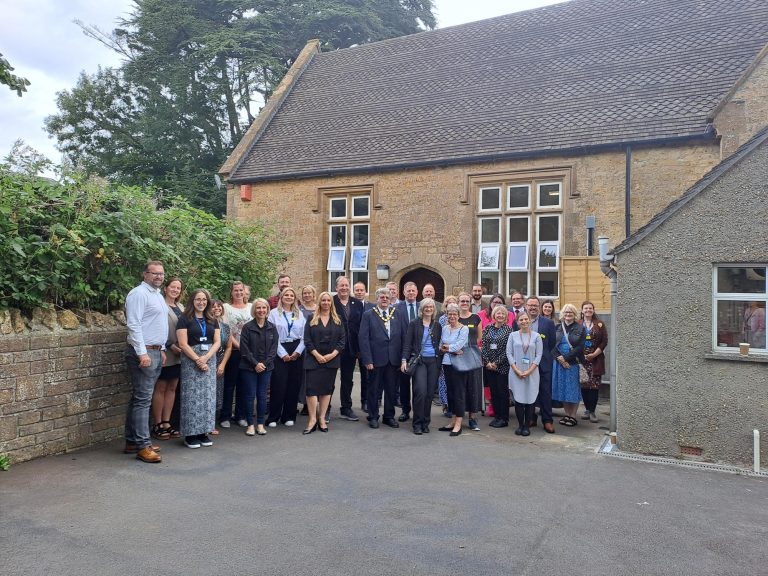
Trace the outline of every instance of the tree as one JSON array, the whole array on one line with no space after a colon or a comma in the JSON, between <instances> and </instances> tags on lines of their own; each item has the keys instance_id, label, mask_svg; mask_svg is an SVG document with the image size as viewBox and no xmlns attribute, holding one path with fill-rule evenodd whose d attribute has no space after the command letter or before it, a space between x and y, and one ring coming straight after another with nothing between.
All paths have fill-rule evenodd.
<instances>
[{"instance_id":1,"label":"tree","mask_svg":"<svg viewBox=\"0 0 768 576\"><path fill-rule=\"evenodd\" d=\"M195 205L221 214L224 209L224 194L213 189L213 176L256 116L258 106L266 102L308 39L319 38L325 51L412 33L435 26L431 0L135 0L135 12L110 33L81 24L85 33L123 55L126 61L119 70L101 70L94 76L83 75L74 89L59 94L59 113L46 119L47 130L58 140L59 149L88 170L119 182L151 183L187 197Z\"/></svg>"},{"instance_id":2,"label":"tree","mask_svg":"<svg viewBox=\"0 0 768 576\"><path fill-rule=\"evenodd\" d=\"M5 57L0 52L0 83L8 86L11 90L16 91L18 96L21 97L23 92L27 91L26 87L30 85L30 81L25 78L12 74L12 71L15 69Z\"/></svg>"}]
</instances>

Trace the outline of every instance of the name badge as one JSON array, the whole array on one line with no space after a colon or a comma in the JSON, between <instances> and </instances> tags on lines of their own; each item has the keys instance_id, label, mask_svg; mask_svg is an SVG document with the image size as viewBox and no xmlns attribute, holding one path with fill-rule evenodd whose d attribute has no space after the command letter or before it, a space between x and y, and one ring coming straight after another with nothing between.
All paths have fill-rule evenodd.
<instances>
[{"instance_id":1,"label":"name badge","mask_svg":"<svg viewBox=\"0 0 768 576\"><path fill-rule=\"evenodd\" d=\"M208 344L201 344L200 346L200 350L205 352L209 351L210 348Z\"/></svg>"},{"instance_id":2,"label":"name badge","mask_svg":"<svg viewBox=\"0 0 768 576\"><path fill-rule=\"evenodd\" d=\"M201 336L199 339L199 340L202 344L202 342L207 342L207 337L205 336Z\"/></svg>"},{"instance_id":3,"label":"name badge","mask_svg":"<svg viewBox=\"0 0 768 576\"><path fill-rule=\"evenodd\" d=\"M497 350L498 346L497 343L491 343L490 345L490 349L493 350Z\"/></svg>"},{"instance_id":4,"label":"name badge","mask_svg":"<svg viewBox=\"0 0 768 576\"><path fill-rule=\"evenodd\" d=\"M521 360L521 366L525 369L527 369L530 365L530 359L527 357L523 357Z\"/></svg>"}]
</instances>

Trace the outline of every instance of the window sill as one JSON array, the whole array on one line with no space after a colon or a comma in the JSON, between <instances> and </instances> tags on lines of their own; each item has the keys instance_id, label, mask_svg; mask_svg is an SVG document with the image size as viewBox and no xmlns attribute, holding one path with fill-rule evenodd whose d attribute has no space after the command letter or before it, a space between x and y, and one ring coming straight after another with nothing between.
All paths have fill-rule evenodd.
<instances>
[{"instance_id":1,"label":"window sill","mask_svg":"<svg viewBox=\"0 0 768 576\"><path fill-rule=\"evenodd\" d=\"M713 360L743 362L764 363L768 363L768 355L764 354L751 354L747 356L741 356L738 352L730 353L725 353L722 352L718 353L708 353L704 355L705 359Z\"/></svg>"}]
</instances>

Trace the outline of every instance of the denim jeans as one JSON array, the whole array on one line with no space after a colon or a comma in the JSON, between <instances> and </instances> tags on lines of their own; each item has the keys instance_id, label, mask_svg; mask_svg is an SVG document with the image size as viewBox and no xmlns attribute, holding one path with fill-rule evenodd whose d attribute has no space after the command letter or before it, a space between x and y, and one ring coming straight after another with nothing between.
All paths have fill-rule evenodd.
<instances>
[{"instance_id":1,"label":"denim jeans","mask_svg":"<svg viewBox=\"0 0 768 576\"><path fill-rule=\"evenodd\" d=\"M254 424L254 398L256 401L256 424L264 424L266 418L267 394L272 374L272 370L265 371L260 373L248 370L240 370L240 383L244 388L244 404L245 418L249 426Z\"/></svg>"},{"instance_id":2,"label":"denim jeans","mask_svg":"<svg viewBox=\"0 0 768 576\"><path fill-rule=\"evenodd\" d=\"M240 381L240 372L239 365L241 356L239 350L233 348L231 354L230 358L225 368L224 379L222 393L222 402L218 418L218 422L228 421L233 419L232 411L233 399L235 404L234 420L239 420L244 418L243 398L243 387Z\"/></svg>"},{"instance_id":3,"label":"denim jeans","mask_svg":"<svg viewBox=\"0 0 768 576\"><path fill-rule=\"evenodd\" d=\"M139 367L139 359L133 348L129 346L125 353L126 363L129 369L133 387L131 399L128 404L125 425L125 438L127 442L136 444L139 449L151 444L149 424L149 415L154 388L162 368L162 358L160 350L146 350L152 362L149 367L143 368Z\"/></svg>"}]
</instances>

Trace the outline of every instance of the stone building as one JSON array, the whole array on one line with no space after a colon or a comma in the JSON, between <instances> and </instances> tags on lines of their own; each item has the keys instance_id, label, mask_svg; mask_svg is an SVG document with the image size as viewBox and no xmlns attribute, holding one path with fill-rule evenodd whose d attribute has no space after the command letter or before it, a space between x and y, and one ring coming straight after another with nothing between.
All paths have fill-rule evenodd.
<instances>
[{"instance_id":1,"label":"stone building","mask_svg":"<svg viewBox=\"0 0 768 576\"><path fill-rule=\"evenodd\" d=\"M767 127L612 251L618 273L617 314L617 410L619 446L624 450L678 457L689 455L700 459L740 464L753 463L753 429L761 430L765 438L768 421L768 349L766 345L765 318L768 295L766 280L768 259L768 131ZM762 442L762 463L768 462L768 443ZM750 344L749 355L740 355L740 343Z\"/></svg>"},{"instance_id":2,"label":"stone building","mask_svg":"<svg viewBox=\"0 0 768 576\"><path fill-rule=\"evenodd\" d=\"M332 52L321 52L317 41L310 41L220 172L227 182L229 217L244 220L263 217L277 224L291 249L286 268L296 283L330 288L341 273L375 288L385 276L402 284L408 279L436 284L438 295L482 283L488 292L523 292L577 303L589 296L604 311L610 299L596 256L592 256L591 236L608 235L618 242L649 221L654 214L768 124L768 3L751 0L573 0L565 3Z\"/></svg>"}]
</instances>

